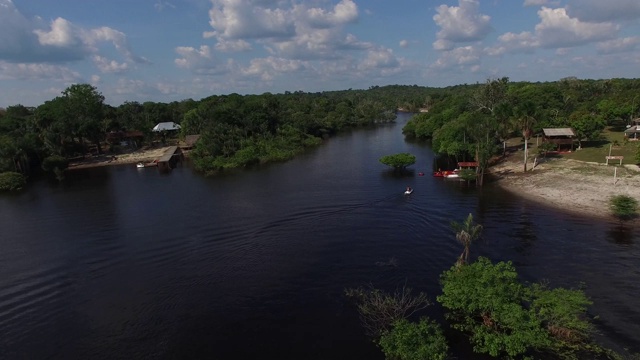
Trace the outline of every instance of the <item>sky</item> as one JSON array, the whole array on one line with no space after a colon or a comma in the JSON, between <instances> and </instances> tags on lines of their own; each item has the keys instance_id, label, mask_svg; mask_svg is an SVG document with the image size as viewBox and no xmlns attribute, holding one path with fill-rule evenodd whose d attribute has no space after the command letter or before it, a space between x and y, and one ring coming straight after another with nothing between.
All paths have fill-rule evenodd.
<instances>
[{"instance_id":1,"label":"sky","mask_svg":"<svg viewBox=\"0 0 640 360\"><path fill-rule=\"evenodd\" d=\"M0 108L14 105L37 106L60 95L70 84L89 83L104 95L106 103L117 106L126 101L172 102L187 99L199 100L210 95L278 93L300 91L310 92L366 88L393 84L438 87L476 83L505 76L514 81L554 81L566 77L585 79L638 78L640 73L640 0L241 0L0 0Z\"/></svg>"}]
</instances>

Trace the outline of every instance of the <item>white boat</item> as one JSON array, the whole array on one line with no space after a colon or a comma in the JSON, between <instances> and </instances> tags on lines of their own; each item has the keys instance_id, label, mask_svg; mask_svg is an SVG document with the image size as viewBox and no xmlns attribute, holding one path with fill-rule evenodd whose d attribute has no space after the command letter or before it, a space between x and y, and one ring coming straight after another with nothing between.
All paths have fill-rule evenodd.
<instances>
[{"instance_id":1,"label":"white boat","mask_svg":"<svg viewBox=\"0 0 640 360\"><path fill-rule=\"evenodd\" d=\"M145 166L145 164L141 162L137 163L136 167L139 168L144 168Z\"/></svg>"},{"instance_id":2,"label":"white boat","mask_svg":"<svg viewBox=\"0 0 640 360\"><path fill-rule=\"evenodd\" d=\"M407 195L409 195L415 190L412 188L408 190L405 190L404 194Z\"/></svg>"}]
</instances>

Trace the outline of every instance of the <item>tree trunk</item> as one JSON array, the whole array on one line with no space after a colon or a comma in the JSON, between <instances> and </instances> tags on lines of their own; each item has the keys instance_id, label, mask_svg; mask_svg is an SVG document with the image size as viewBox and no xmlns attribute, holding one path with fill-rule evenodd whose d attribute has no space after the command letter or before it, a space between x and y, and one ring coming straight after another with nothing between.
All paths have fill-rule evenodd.
<instances>
[{"instance_id":1,"label":"tree trunk","mask_svg":"<svg viewBox=\"0 0 640 360\"><path fill-rule=\"evenodd\" d=\"M527 170L527 164L528 146L528 140L525 136L524 156L524 172L528 171Z\"/></svg>"}]
</instances>

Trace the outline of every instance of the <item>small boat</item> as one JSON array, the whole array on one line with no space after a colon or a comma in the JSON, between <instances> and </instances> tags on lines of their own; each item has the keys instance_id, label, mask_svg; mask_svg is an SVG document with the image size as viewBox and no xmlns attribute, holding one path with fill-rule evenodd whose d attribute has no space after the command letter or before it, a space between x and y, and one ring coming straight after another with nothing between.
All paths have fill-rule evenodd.
<instances>
[{"instance_id":1,"label":"small boat","mask_svg":"<svg viewBox=\"0 0 640 360\"><path fill-rule=\"evenodd\" d=\"M141 162L140 162L136 164L136 167L139 168L144 168L145 166L145 164Z\"/></svg>"},{"instance_id":2,"label":"small boat","mask_svg":"<svg viewBox=\"0 0 640 360\"><path fill-rule=\"evenodd\" d=\"M458 173L459 169L454 169L456 170L452 170L438 171L434 172L433 176L435 177L454 178L455 178L459 176Z\"/></svg>"},{"instance_id":3,"label":"small boat","mask_svg":"<svg viewBox=\"0 0 640 360\"><path fill-rule=\"evenodd\" d=\"M415 189L411 188L407 190L405 190L404 194L406 195L410 195L414 190Z\"/></svg>"}]
</instances>

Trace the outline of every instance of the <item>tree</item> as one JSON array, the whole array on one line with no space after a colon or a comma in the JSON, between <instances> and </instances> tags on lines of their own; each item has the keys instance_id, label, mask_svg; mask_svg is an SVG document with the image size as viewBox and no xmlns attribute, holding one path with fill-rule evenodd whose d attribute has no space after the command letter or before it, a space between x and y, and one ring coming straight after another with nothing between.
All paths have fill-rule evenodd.
<instances>
[{"instance_id":1,"label":"tree","mask_svg":"<svg viewBox=\"0 0 640 360\"><path fill-rule=\"evenodd\" d=\"M387 359L408 360L421 360L425 359L438 360L444 360L447 358L448 346L442 330L436 322L423 318L417 324L403 319L396 322L391 330L382 335L378 343Z\"/></svg>"},{"instance_id":2,"label":"tree","mask_svg":"<svg viewBox=\"0 0 640 360\"><path fill-rule=\"evenodd\" d=\"M516 108L517 123L521 131L522 135L524 139L524 172L528 171L527 170L528 150L528 141L532 133L533 127L537 119L536 120L537 115L536 106L532 101L528 100Z\"/></svg>"},{"instance_id":3,"label":"tree","mask_svg":"<svg viewBox=\"0 0 640 360\"><path fill-rule=\"evenodd\" d=\"M24 176L20 173L16 172L2 172L0 175L0 191L18 191L22 189L26 184L26 180Z\"/></svg>"},{"instance_id":4,"label":"tree","mask_svg":"<svg viewBox=\"0 0 640 360\"><path fill-rule=\"evenodd\" d=\"M512 264L503 262L494 265L486 258L480 257L476 262L462 267L455 266L444 272L441 278L443 294L436 298L449 312L445 315L451 322L453 328L469 334L475 351L493 356L507 355L513 357L524 354L529 350L548 347L551 343L547 332L542 328L540 320L535 316L535 312L529 310L523 306L528 290L518 281L518 276Z\"/></svg>"},{"instance_id":5,"label":"tree","mask_svg":"<svg viewBox=\"0 0 640 360\"><path fill-rule=\"evenodd\" d=\"M400 153L398 154L382 156L379 160L381 163L392 167L396 170L404 170L408 166L413 165L416 161L416 157L408 153Z\"/></svg>"},{"instance_id":6,"label":"tree","mask_svg":"<svg viewBox=\"0 0 640 360\"><path fill-rule=\"evenodd\" d=\"M470 213L466 219L462 223L454 222L456 221L451 222L451 227L456 233L456 240L460 242L463 245L464 249L458 260L459 263L462 264L468 263L469 254L469 250L471 243L480 237L483 229L482 225L476 224L474 223L472 214Z\"/></svg>"},{"instance_id":7,"label":"tree","mask_svg":"<svg viewBox=\"0 0 640 360\"><path fill-rule=\"evenodd\" d=\"M396 322L403 319L406 319L418 311L423 309L431 304L426 294L422 292L415 296L411 294L411 289L406 287L397 290L392 294L387 293L373 287L367 288L357 288L347 289L345 292L347 296L356 302L361 321L367 332L371 336L377 338L391 329Z\"/></svg>"},{"instance_id":8,"label":"tree","mask_svg":"<svg viewBox=\"0 0 640 360\"><path fill-rule=\"evenodd\" d=\"M638 215L638 201L634 198L627 195L617 195L610 198L610 207L614 217L618 219L622 225L623 221L627 221L637 217Z\"/></svg>"},{"instance_id":9,"label":"tree","mask_svg":"<svg viewBox=\"0 0 640 360\"><path fill-rule=\"evenodd\" d=\"M105 133L102 124L103 116L104 96L93 86L89 84L75 84L70 86L63 91L63 98L65 101L66 109L75 133L82 140L83 136L89 139L96 145L98 153L102 153L100 142Z\"/></svg>"},{"instance_id":10,"label":"tree","mask_svg":"<svg viewBox=\"0 0 640 360\"><path fill-rule=\"evenodd\" d=\"M547 284L525 285L518 280L518 275L511 262L491 263L489 259L480 257L477 261L466 266L454 266L442 274L441 279L443 294L436 299L449 311L445 316L451 323L453 328L469 334L474 351L495 356L506 355L510 358L522 357L526 354L540 359L542 354L550 353L561 359L587 359L617 358L612 352L593 343L591 337L593 326L586 310L591 302L582 290L560 288L550 289Z\"/></svg>"}]
</instances>

